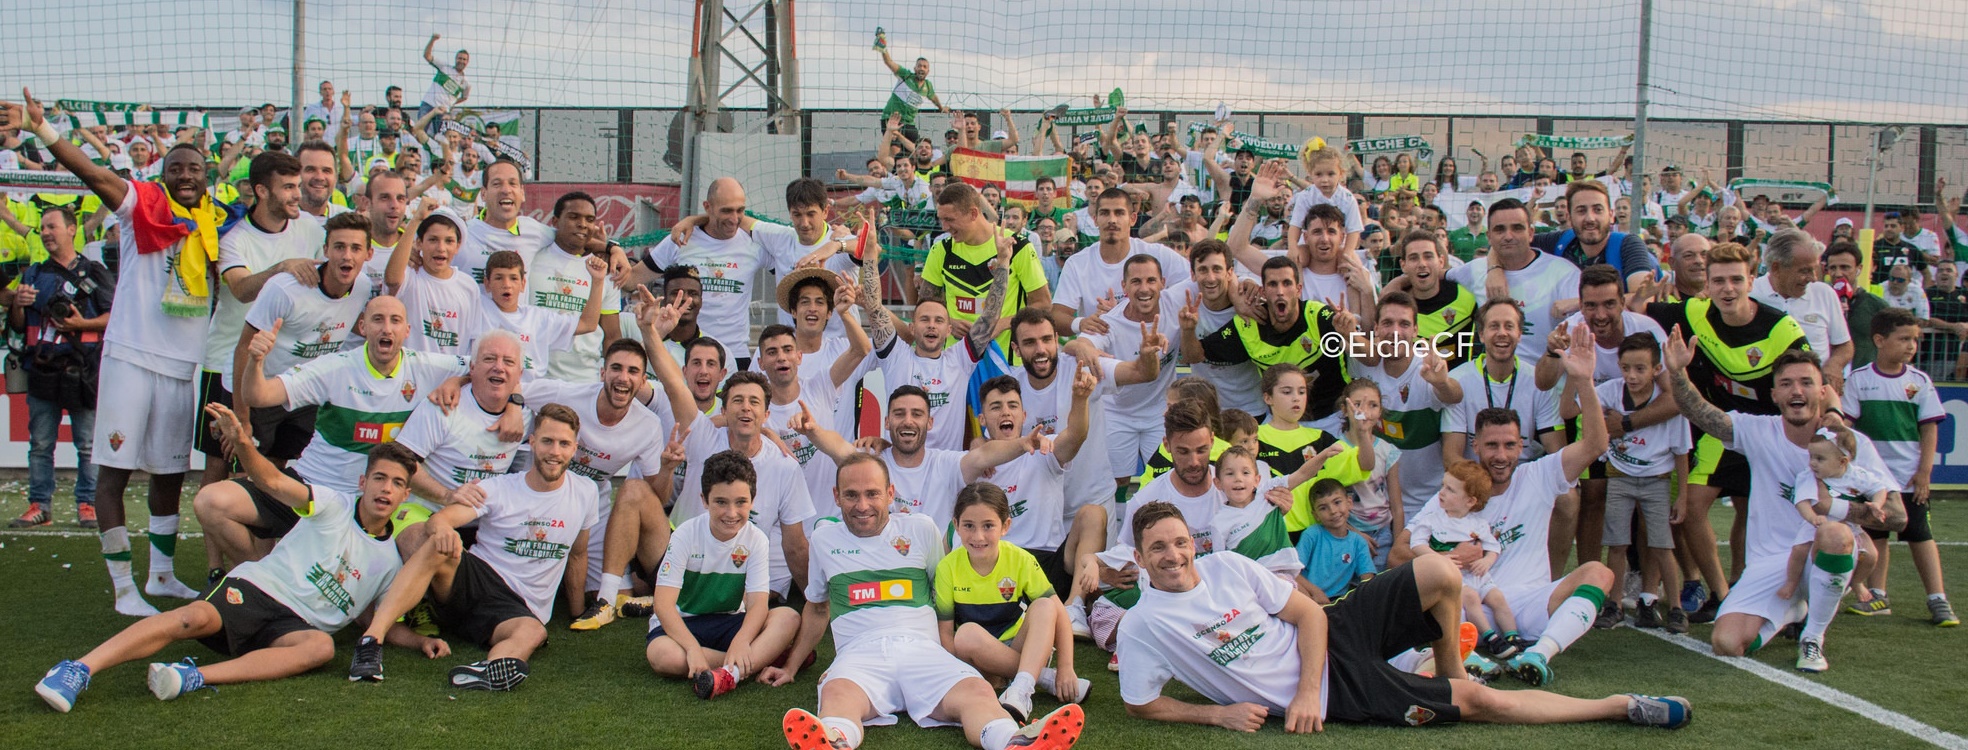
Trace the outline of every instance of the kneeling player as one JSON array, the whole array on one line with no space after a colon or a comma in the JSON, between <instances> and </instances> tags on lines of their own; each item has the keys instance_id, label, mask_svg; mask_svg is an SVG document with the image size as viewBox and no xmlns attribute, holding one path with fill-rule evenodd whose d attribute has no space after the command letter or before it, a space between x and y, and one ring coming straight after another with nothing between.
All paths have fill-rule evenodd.
<instances>
[{"instance_id":1,"label":"kneeling player","mask_svg":"<svg viewBox=\"0 0 1968 750\"><path fill-rule=\"evenodd\" d=\"M655 614L649 631L646 657L658 675L691 678L696 695L706 700L729 691L759 666L773 663L791 644L799 629L799 614L790 607L769 608L772 548L765 533L750 523L750 512L758 479L749 457L729 449L711 456L704 463L701 482L706 514L689 519L676 528L655 579Z\"/></svg>"},{"instance_id":2,"label":"kneeling player","mask_svg":"<svg viewBox=\"0 0 1968 750\"><path fill-rule=\"evenodd\" d=\"M377 445L368 455L357 498L302 483L282 473L245 438L236 415L221 404L209 404L205 410L255 485L296 512L300 521L263 559L240 564L198 601L135 623L79 659L63 661L48 671L34 690L53 708L66 714L94 674L115 665L150 656L177 641L195 639L233 659L198 667L189 658L178 664L152 663L149 669L149 689L162 701L210 685L277 679L305 673L330 661L335 651L331 634L360 617L395 577L402 564L391 538L390 517L405 498L418 459L406 449L392 444ZM390 641L437 659L450 653L445 641L417 636L407 628L381 619Z\"/></svg>"},{"instance_id":3,"label":"kneeling player","mask_svg":"<svg viewBox=\"0 0 1968 750\"><path fill-rule=\"evenodd\" d=\"M358 642L350 669L350 680L382 680L381 639L389 624L405 614L429 593L442 626L489 650L487 660L452 668L449 684L463 689L508 691L528 676L527 659L546 642L545 622L551 618L555 588L564 584L567 604L577 609L583 600L589 529L597 523L599 500L593 481L566 473L576 451L580 419L572 409L555 403L539 408L531 426L532 465L524 474L505 474L478 483L484 495L482 505L451 504L429 517L427 540L408 561L377 607L376 618ZM477 542L466 554L456 528L477 518Z\"/></svg>"},{"instance_id":4,"label":"kneeling player","mask_svg":"<svg viewBox=\"0 0 1968 750\"><path fill-rule=\"evenodd\" d=\"M989 482L974 482L958 492L953 512L956 534L963 546L942 557L935 574L935 601L944 647L991 677L1010 680L998 701L1021 723L1031 714L1033 689L1041 687L1067 703L1081 703L1091 685L1073 672L1073 637L1070 620L1035 555L1003 539L1012 523L1012 511L1005 490ZM1058 670L1045 666L1057 653Z\"/></svg>"}]
</instances>

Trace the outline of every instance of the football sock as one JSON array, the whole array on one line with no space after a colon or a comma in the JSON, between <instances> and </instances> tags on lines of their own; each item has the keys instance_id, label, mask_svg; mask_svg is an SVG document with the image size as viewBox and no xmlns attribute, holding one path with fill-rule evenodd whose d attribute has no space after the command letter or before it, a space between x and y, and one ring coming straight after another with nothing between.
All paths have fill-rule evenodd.
<instances>
[{"instance_id":1,"label":"football sock","mask_svg":"<svg viewBox=\"0 0 1968 750\"><path fill-rule=\"evenodd\" d=\"M603 573L600 578L600 584L598 595L601 601L613 606L618 595L624 588L624 579L621 575L609 573Z\"/></svg>"},{"instance_id":2,"label":"football sock","mask_svg":"<svg viewBox=\"0 0 1968 750\"><path fill-rule=\"evenodd\" d=\"M150 563L149 574L154 577L160 576L175 579L173 561L179 525L179 515L152 515L149 521L148 535L150 544Z\"/></svg>"},{"instance_id":3,"label":"football sock","mask_svg":"<svg viewBox=\"0 0 1968 750\"><path fill-rule=\"evenodd\" d=\"M115 592L120 596L126 592L134 592L135 588L132 575L131 552L126 527L116 527L105 530L99 535L103 557L106 562L113 584Z\"/></svg>"},{"instance_id":4,"label":"football sock","mask_svg":"<svg viewBox=\"0 0 1968 750\"><path fill-rule=\"evenodd\" d=\"M1019 728L1016 722L1009 718L990 721L982 729L980 735L980 744L983 750L1004 750Z\"/></svg>"},{"instance_id":5,"label":"football sock","mask_svg":"<svg viewBox=\"0 0 1968 750\"><path fill-rule=\"evenodd\" d=\"M1607 594L1596 586L1582 585L1577 588L1572 596L1565 599L1551 615L1544 631L1536 644L1530 648L1530 652L1537 653L1549 660L1563 651L1590 630L1598 612L1604 604Z\"/></svg>"},{"instance_id":6,"label":"football sock","mask_svg":"<svg viewBox=\"0 0 1968 750\"><path fill-rule=\"evenodd\" d=\"M1821 640L1840 606L1843 593L1849 581L1855 562L1853 554L1833 554L1820 551L1814 554L1813 565L1806 570L1808 613L1800 638L1811 640Z\"/></svg>"}]
</instances>

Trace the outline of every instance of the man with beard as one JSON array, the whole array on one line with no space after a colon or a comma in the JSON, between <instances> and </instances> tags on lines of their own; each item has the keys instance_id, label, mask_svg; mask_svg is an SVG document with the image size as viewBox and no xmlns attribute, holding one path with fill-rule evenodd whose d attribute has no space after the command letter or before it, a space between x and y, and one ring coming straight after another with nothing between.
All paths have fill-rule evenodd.
<instances>
[{"instance_id":1,"label":"man with beard","mask_svg":"<svg viewBox=\"0 0 1968 750\"><path fill-rule=\"evenodd\" d=\"M1222 241L1208 238L1193 245L1189 254L1190 279L1167 286L1164 304L1171 306L1178 304L1183 308L1192 307L1196 310L1198 338L1206 338L1231 325L1237 311L1238 279L1228 246ZM1208 380L1217 388L1221 405L1254 414L1265 413L1265 406L1260 396L1258 367L1249 361L1223 364L1207 362L1198 346L1181 350L1183 364L1188 364L1193 374Z\"/></svg>"},{"instance_id":2,"label":"man with beard","mask_svg":"<svg viewBox=\"0 0 1968 750\"><path fill-rule=\"evenodd\" d=\"M534 462L524 474L507 474L482 481L483 505L451 504L428 520L429 540L411 556L378 605L373 620L357 644L349 673L351 680L381 681L382 638L390 625L429 594L443 626L489 651L485 660L452 668L447 683L453 689L511 691L529 675L527 660L547 639L546 622L551 618L555 588L561 588L569 608L580 606L586 574L589 530L598 522L598 490L591 480L567 472L576 455L580 417L560 404L541 407L533 419L529 444ZM455 528L476 520L479 542L466 552Z\"/></svg>"},{"instance_id":3,"label":"man with beard","mask_svg":"<svg viewBox=\"0 0 1968 750\"><path fill-rule=\"evenodd\" d=\"M365 217L369 220L371 256L362 269L370 282L370 297L383 295L387 289L384 280L389 259L406 229L405 224L409 204L408 183L399 173L385 169L371 177L362 187L367 205Z\"/></svg>"},{"instance_id":4,"label":"man with beard","mask_svg":"<svg viewBox=\"0 0 1968 750\"><path fill-rule=\"evenodd\" d=\"M302 216L311 220L318 226L325 225L326 220L342 213L348 213L350 209L333 201L336 192L337 174L337 161L334 148L322 141L310 140L303 143L297 151L296 157L300 163L301 189L299 207Z\"/></svg>"},{"instance_id":5,"label":"man with beard","mask_svg":"<svg viewBox=\"0 0 1968 750\"><path fill-rule=\"evenodd\" d=\"M961 725L967 742L985 750L1019 747L1064 750L1073 746L1084 727L1085 715L1077 704L1069 704L1022 728L998 702L991 686L976 670L941 647L932 599L933 575L945 548L939 526L917 514L890 514L895 493L883 460L856 452L842 458L835 491L840 520L824 522L815 530L817 553L811 563L799 636L782 666L766 668L760 678L772 686L789 684L830 627L835 635L835 659L819 682L818 715L796 707L785 714L781 725L793 750L825 750L860 747L865 724L889 724L905 711L922 727Z\"/></svg>"},{"instance_id":6,"label":"man with beard","mask_svg":"<svg viewBox=\"0 0 1968 750\"><path fill-rule=\"evenodd\" d=\"M1559 356L1570 346L1569 333L1583 323L1592 334L1596 357L1591 387L1622 378L1619 360L1620 346L1627 336L1646 332L1657 342L1665 339L1665 332L1648 316L1627 310L1617 271L1604 264L1586 267L1580 274L1579 289L1580 311L1567 318L1548 339L1546 356L1537 361L1534 380L1542 392L1558 387L1563 368ZM1580 498L1576 529L1578 556L1581 560L1600 560L1607 486L1606 462L1597 461L1580 482ZM1633 431L1665 422L1679 413L1670 398L1656 398L1632 414L1617 414L1609 407L1603 414L1583 414L1576 419L1603 418L1611 440ZM1610 601L1605 611L1604 628L1617 624L1617 601ZM1576 440L1578 427L1575 421L1566 425L1567 437ZM1584 389L1585 383L1566 383L1568 387ZM1561 395L1561 402L1570 401Z\"/></svg>"},{"instance_id":7,"label":"man with beard","mask_svg":"<svg viewBox=\"0 0 1968 750\"><path fill-rule=\"evenodd\" d=\"M506 250L517 252L529 268L536 254L553 243L550 227L522 214L525 198L524 179L517 163L502 159L484 168L484 185L480 195L484 207L474 212L461 208L447 208L456 218L465 231L453 266L469 273L475 282L484 283L485 263L493 251Z\"/></svg>"},{"instance_id":8,"label":"man with beard","mask_svg":"<svg viewBox=\"0 0 1968 750\"><path fill-rule=\"evenodd\" d=\"M1776 355L1770 369L1770 400L1775 402L1777 414L1753 414L1719 408L1691 382L1691 368L1700 358L1683 338L1678 324L1668 340L1665 364L1677 399L1690 421L1706 435L1742 452L1751 478L1747 565L1722 606L1710 640L1717 655L1742 656L1765 646L1788 623L1803 621L1797 668L1817 672L1828 667L1823 655L1823 635L1837 612L1854 567L1855 538L1847 523L1808 524L1792 507L1797 488L1791 484L1810 462L1806 447L1826 424L1843 424L1835 409L1835 395L1824 388L1816 358L1808 350L1790 349ZM1897 493L1889 493L1884 507L1834 500L1829 517L1888 531L1905 527L1907 513ZM1790 580L1788 565L1793 545L1812 543L1814 560L1805 573L1806 581L1787 598L1777 596ZM1872 442L1858 435L1858 449L1851 462L1887 475ZM1736 295L1733 281L1724 287Z\"/></svg>"},{"instance_id":9,"label":"man with beard","mask_svg":"<svg viewBox=\"0 0 1968 750\"><path fill-rule=\"evenodd\" d=\"M1411 518L1439 488L1445 472L1440 444L1442 436L1442 412L1446 405L1462 401L1461 386L1449 377L1449 361L1432 348L1408 343L1431 339L1417 333L1417 302L1405 292L1394 291L1384 294L1376 307L1376 319L1372 340L1376 360L1355 359L1351 365L1354 378L1370 378L1378 387L1382 404L1381 423L1375 431L1402 452L1395 466L1402 497L1389 499L1400 504L1403 513L1395 519ZM1404 522L1392 530L1402 534ZM1430 247L1431 243L1411 245L1416 248ZM1397 543L1393 549L1405 549L1408 545Z\"/></svg>"},{"instance_id":10,"label":"man with beard","mask_svg":"<svg viewBox=\"0 0 1968 750\"><path fill-rule=\"evenodd\" d=\"M1658 270L1658 262L1648 250L1642 236L1626 234L1616 228L1613 207L1604 183L1589 180L1570 184L1565 191L1569 229L1537 235L1530 244L1539 251L1559 256L1579 268L1597 264L1611 265L1622 280L1623 289L1637 283L1640 273L1652 278ZM1497 276L1504 271L1494 266L1488 275Z\"/></svg>"},{"instance_id":11,"label":"man with beard","mask_svg":"<svg viewBox=\"0 0 1968 750\"><path fill-rule=\"evenodd\" d=\"M1404 290L1415 303L1415 336L1428 342L1447 358L1450 368L1461 363L1466 353L1463 340L1474 326L1477 297L1472 291L1444 276L1448 257L1433 236L1412 231L1400 238L1396 251L1400 258L1403 275L1388 286L1389 290ZM1371 364L1373 351L1361 359ZM1471 214L1480 221L1480 212L1472 209Z\"/></svg>"},{"instance_id":12,"label":"man with beard","mask_svg":"<svg viewBox=\"0 0 1968 750\"><path fill-rule=\"evenodd\" d=\"M1215 154L1215 141L1209 141L1210 147L1204 150L1202 161L1218 194L1217 199L1228 202L1232 213L1239 213L1248 199L1255 179L1254 171L1259 161L1253 148L1243 145L1238 139L1232 138L1229 144L1232 153L1231 168L1226 170Z\"/></svg>"},{"instance_id":13,"label":"man with beard","mask_svg":"<svg viewBox=\"0 0 1968 750\"><path fill-rule=\"evenodd\" d=\"M286 274L303 287L314 287L320 283L315 269L324 244L324 233L319 224L300 218L302 164L287 153L270 152L256 158L248 174L255 201L247 222L220 238L218 269L227 289L221 292L206 339L204 363L201 374L202 403L223 403L247 417L241 400L235 397L232 373L246 313L270 279ZM209 427L209 420L201 411L195 444L207 458L201 479L205 486L225 481L230 465L224 445ZM295 458L308 437L303 433L298 444L276 445L270 432L260 434L268 455L279 461ZM146 586L161 589L148 593L162 594L176 583L155 578ZM153 526L175 524L175 517L153 518ZM171 595L192 599L197 593L185 587Z\"/></svg>"},{"instance_id":14,"label":"man with beard","mask_svg":"<svg viewBox=\"0 0 1968 750\"><path fill-rule=\"evenodd\" d=\"M1185 514L1170 503L1154 503L1136 516L1135 531L1142 542L1132 559L1149 577L1141 600L1122 627L1121 691L1129 716L1161 721L1214 725L1241 732L1258 732L1270 716L1283 716L1287 733L1321 732L1327 719L1398 726L1468 721L1529 724L1621 720L1643 726L1680 729L1693 718L1687 699L1627 694L1590 701L1541 691L1500 691L1458 676L1454 625L1460 618L1461 577L1442 556L1429 555L1376 577L1326 608L1239 554L1201 557ZM1422 677L1392 668L1385 654L1432 644L1440 677ZM1201 692L1209 704L1199 705L1161 694L1170 678Z\"/></svg>"},{"instance_id":15,"label":"man with beard","mask_svg":"<svg viewBox=\"0 0 1968 750\"><path fill-rule=\"evenodd\" d=\"M1785 350L1809 348L1808 337L1796 321L1779 309L1757 302L1750 294L1753 264L1748 249L1734 243L1722 243L1707 253L1705 298L1691 298L1678 303L1652 303L1646 313L1666 329L1678 328L1694 333L1697 343L1691 374L1709 404L1744 414L1776 414L1780 407L1772 400L1774 365ZM1688 496L1680 501L1677 547L1686 544L1710 590L1709 599L1689 615L1690 623L1711 623L1731 588L1722 571L1708 519L1710 505L1720 496L1734 497L1738 520L1735 527L1742 530L1752 488L1751 466L1739 448L1730 448L1721 436L1706 434L1703 423L1691 419L1697 431L1690 469ZM1732 529L1732 568L1740 573L1744 548L1739 531ZM1674 397L1685 415L1690 407L1676 387Z\"/></svg>"},{"instance_id":16,"label":"man with beard","mask_svg":"<svg viewBox=\"0 0 1968 750\"><path fill-rule=\"evenodd\" d=\"M330 219L324 263L315 269L320 284L306 287L291 275L277 275L263 287L245 317L235 346L233 372L257 366L251 362L251 344L263 331L278 330L263 367L280 374L342 349L370 298L361 268L371 251L367 221L352 215ZM307 407L290 411L278 405L254 410L240 394L232 394L232 413L250 428L242 434L260 446L259 454L281 467L300 457L313 438L318 409ZM258 557L240 535L222 536L225 523L219 519L229 501L239 511L247 504L237 492L245 485L221 481L202 486L193 503L206 531L209 570L223 569L222 553L230 553L240 562Z\"/></svg>"},{"instance_id":17,"label":"man with beard","mask_svg":"<svg viewBox=\"0 0 1968 750\"><path fill-rule=\"evenodd\" d=\"M598 330L577 331L569 346L549 354L546 370L548 377L569 382L589 382L601 368L601 352L622 335L619 321L620 295L611 278L593 276L588 257L608 258L608 252L595 252L596 248L615 248L606 238L606 228L599 222L594 197L578 190L559 197L552 215L553 241L528 260L528 288L531 306L547 309L565 318L582 318L594 287L601 288Z\"/></svg>"},{"instance_id":18,"label":"man with beard","mask_svg":"<svg viewBox=\"0 0 1968 750\"><path fill-rule=\"evenodd\" d=\"M1470 514L1489 523L1502 547L1489 574L1509 602L1520 632L1537 643L1501 665L1475 654L1468 661L1471 672L1491 679L1505 670L1536 687L1550 683L1554 677L1548 662L1592 629L1593 622L1614 583L1609 569L1600 562L1587 560L1561 578L1554 575L1551 538L1570 538L1570 528L1557 528L1561 512L1555 507L1581 475L1603 455L1609 443L1603 420L1582 419L1579 440L1534 460L1525 460L1519 412L1507 407L1491 407L1477 413L1471 430L1475 459L1490 475L1493 489L1485 508ZM1570 346L1562 355L1567 378L1580 382L1590 380L1596 359L1588 330L1581 326L1570 333ZM1445 553L1460 566L1484 554L1472 542ZM1592 414L1602 411L1595 391L1581 388L1578 395L1582 413Z\"/></svg>"},{"instance_id":19,"label":"man with beard","mask_svg":"<svg viewBox=\"0 0 1968 750\"><path fill-rule=\"evenodd\" d=\"M822 420L825 426L847 434L857 433L853 408L843 409L843 401L852 404L852 388L875 362L868 355L871 341L850 313L860 297L858 287L844 284L830 271L816 267L795 271L781 283L781 309L792 309L803 326L817 335L829 317L847 318L847 346L835 353L831 362L820 362L826 369L809 368L798 342L798 330L777 324L768 326L759 334L757 366L773 387L767 425L800 464L810 495L830 490L834 472L832 462L821 457L811 444L788 426L791 418L805 409Z\"/></svg>"},{"instance_id":20,"label":"man with beard","mask_svg":"<svg viewBox=\"0 0 1968 750\"><path fill-rule=\"evenodd\" d=\"M880 284L875 275L880 263L880 246L872 244L864 254L859 283L862 308L869 317L870 339L885 382L891 387L912 386L923 391L935 416L936 430L926 434L929 447L952 452L960 451L968 442L966 415L968 385L994 334L991 325L972 325L963 337L944 345L954 323L942 297L924 297L915 307L912 320L913 343L906 346L897 333L894 317L880 299ZM997 254L989 268L994 279L985 286L989 291L975 314L978 320L997 320L1010 292L1011 265L1018 245L1006 234L995 235ZM955 491L968 482L956 485L944 500L953 502Z\"/></svg>"},{"instance_id":21,"label":"man with beard","mask_svg":"<svg viewBox=\"0 0 1968 750\"><path fill-rule=\"evenodd\" d=\"M1182 347L1198 347L1204 360L1218 364L1252 363L1261 370L1278 364L1290 364L1307 372L1309 392L1305 419L1321 430L1336 431L1339 420L1335 404L1347 380L1347 353L1344 346L1328 347L1332 340L1346 342L1358 328L1358 318L1342 305L1335 309L1301 294L1301 270L1288 256L1265 260L1260 269L1262 288L1254 307L1259 320L1239 313L1230 324L1199 340L1196 328L1199 316L1181 316Z\"/></svg>"},{"instance_id":22,"label":"man with beard","mask_svg":"<svg viewBox=\"0 0 1968 750\"><path fill-rule=\"evenodd\" d=\"M1161 442L1160 424L1156 418L1166 407L1166 393L1176 377L1175 353L1166 343L1178 330L1177 316L1187 308L1164 308L1163 303L1163 276L1159 262L1152 255L1134 255L1123 264L1125 302L1104 314L1107 332L1084 337L1098 350L1123 360L1156 360L1156 377L1145 382L1118 387L1103 397L1105 409L1110 416L1107 460L1117 484L1124 486L1139 471Z\"/></svg>"},{"instance_id":23,"label":"man with beard","mask_svg":"<svg viewBox=\"0 0 1968 750\"><path fill-rule=\"evenodd\" d=\"M188 470L199 356L190 344L207 338L214 262L219 256L219 230L235 216L209 199L205 155L194 144L180 143L165 154L159 182L132 182L93 162L80 149L61 138L44 116L43 106L23 89L24 104L3 103L7 120L30 132L107 206L114 208L121 230L120 265L114 297L118 311L106 327L99 381L114 386L99 388L92 459L99 465L98 506L101 545L119 613L134 616L157 615L157 610L142 599L133 581L123 501L129 478L140 469L150 475L149 510L154 525L152 577L174 580L172 569L163 563L175 550L175 529L158 523L178 516L184 473ZM168 590L178 594L189 589L178 583Z\"/></svg>"},{"instance_id":24,"label":"man with beard","mask_svg":"<svg viewBox=\"0 0 1968 750\"><path fill-rule=\"evenodd\" d=\"M1168 272L1167 282L1173 284L1187 279L1188 268L1183 258L1165 246L1147 242L1131 235L1136 219L1129 194L1117 188L1109 188L1097 193L1085 211L1091 215L1082 220L1080 231L1084 233L1090 228L1097 229L1098 245L1084 248L1067 260L1061 270L1061 288L1052 301L1053 320L1058 328L1075 334L1104 332L1105 323L1099 317L1111 308L1123 285L1123 263L1129 258L1142 254L1153 255Z\"/></svg>"},{"instance_id":25,"label":"man with beard","mask_svg":"<svg viewBox=\"0 0 1968 750\"><path fill-rule=\"evenodd\" d=\"M1302 293L1306 299L1317 301L1326 306L1361 311L1369 311L1375 296L1374 281L1356 254L1345 250L1347 215L1339 208L1326 202L1307 207L1297 235L1299 245L1287 248L1285 254L1303 269ZM1249 244L1249 234L1257 219L1256 207L1284 191L1282 162L1268 165L1253 184L1251 199L1230 230L1228 245L1241 264L1252 272L1259 272L1273 255Z\"/></svg>"},{"instance_id":26,"label":"man with beard","mask_svg":"<svg viewBox=\"0 0 1968 750\"><path fill-rule=\"evenodd\" d=\"M1515 198L1506 198L1491 204L1488 213L1488 231L1490 251L1487 255L1447 271L1445 278L1473 292L1479 305L1494 299L1507 297L1514 300L1523 318L1518 354L1527 359L1534 359L1544 354L1543 339L1558 322L1576 310L1577 266L1551 254L1532 248L1531 208Z\"/></svg>"}]
</instances>

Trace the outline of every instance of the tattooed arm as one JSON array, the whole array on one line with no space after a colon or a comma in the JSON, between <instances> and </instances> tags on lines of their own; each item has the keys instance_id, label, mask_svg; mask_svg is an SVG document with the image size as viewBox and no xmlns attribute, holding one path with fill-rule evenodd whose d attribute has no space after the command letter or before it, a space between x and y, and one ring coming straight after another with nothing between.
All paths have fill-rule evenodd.
<instances>
[{"instance_id":1,"label":"tattooed arm","mask_svg":"<svg viewBox=\"0 0 1968 750\"><path fill-rule=\"evenodd\" d=\"M1710 403L1697 391L1688 377L1686 369L1693 356L1677 325L1669 335L1665 359L1674 398L1691 424L1722 441L1725 445L1733 444L1733 423L1729 414Z\"/></svg>"}]
</instances>

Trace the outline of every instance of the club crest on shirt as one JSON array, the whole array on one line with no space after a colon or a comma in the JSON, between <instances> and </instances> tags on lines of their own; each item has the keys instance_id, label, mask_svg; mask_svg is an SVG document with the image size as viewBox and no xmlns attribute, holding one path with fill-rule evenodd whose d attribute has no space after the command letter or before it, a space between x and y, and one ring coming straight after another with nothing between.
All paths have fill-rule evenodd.
<instances>
[{"instance_id":1,"label":"club crest on shirt","mask_svg":"<svg viewBox=\"0 0 1968 750\"><path fill-rule=\"evenodd\" d=\"M911 544L907 537L902 537L898 536L890 542L899 555L908 555L911 548Z\"/></svg>"},{"instance_id":2,"label":"club crest on shirt","mask_svg":"<svg viewBox=\"0 0 1968 750\"><path fill-rule=\"evenodd\" d=\"M1398 392L1400 400L1404 403L1409 399L1410 393L1410 386L1406 385L1399 386Z\"/></svg>"},{"instance_id":3,"label":"club crest on shirt","mask_svg":"<svg viewBox=\"0 0 1968 750\"><path fill-rule=\"evenodd\" d=\"M730 555L731 562L734 568L742 568L749 556L749 552L747 548L740 546L733 549Z\"/></svg>"},{"instance_id":4,"label":"club crest on shirt","mask_svg":"<svg viewBox=\"0 0 1968 750\"><path fill-rule=\"evenodd\" d=\"M1016 594L1017 589L1015 581L1009 577L1001 578L997 585L997 590L1003 600L1008 602L1013 600Z\"/></svg>"},{"instance_id":5,"label":"club crest on shirt","mask_svg":"<svg viewBox=\"0 0 1968 750\"><path fill-rule=\"evenodd\" d=\"M1443 310L1441 315L1445 323L1452 324L1456 321L1457 314L1455 308L1451 307Z\"/></svg>"},{"instance_id":6,"label":"club crest on shirt","mask_svg":"<svg viewBox=\"0 0 1968 750\"><path fill-rule=\"evenodd\" d=\"M228 603L234 605L239 605L243 603L243 596L240 590L235 587L227 587L226 599Z\"/></svg>"},{"instance_id":7,"label":"club crest on shirt","mask_svg":"<svg viewBox=\"0 0 1968 750\"><path fill-rule=\"evenodd\" d=\"M1920 389L1918 384L1910 383L1904 387L1905 398L1911 400L1918 394Z\"/></svg>"},{"instance_id":8,"label":"club crest on shirt","mask_svg":"<svg viewBox=\"0 0 1968 750\"><path fill-rule=\"evenodd\" d=\"M1760 361L1764 356L1764 352L1759 347L1751 346L1746 353L1746 358L1752 367L1757 366Z\"/></svg>"},{"instance_id":9,"label":"club crest on shirt","mask_svg":"<svg viewBox=\"0 0 1968 750\"><path fill-rule=\"evenodd\" d=\"M409 402L413 400L417 392L417 385L412 381L406 380L400 392L405 402Z\"/></svg>"}]
</instances>

